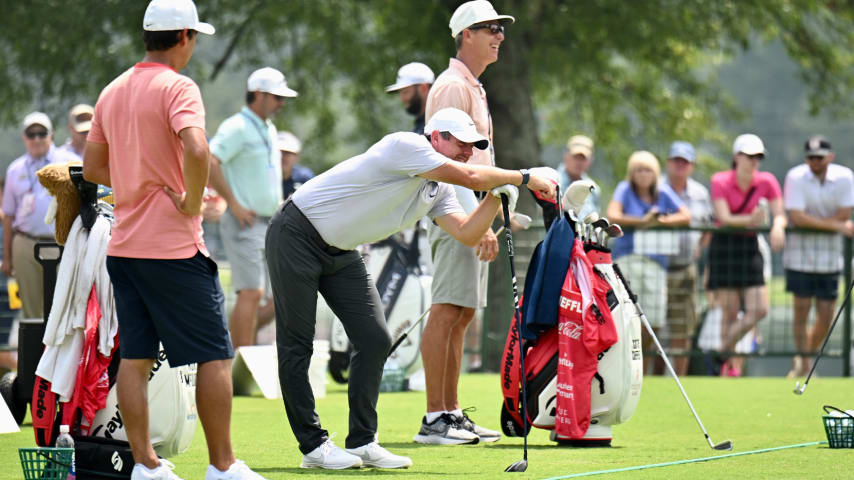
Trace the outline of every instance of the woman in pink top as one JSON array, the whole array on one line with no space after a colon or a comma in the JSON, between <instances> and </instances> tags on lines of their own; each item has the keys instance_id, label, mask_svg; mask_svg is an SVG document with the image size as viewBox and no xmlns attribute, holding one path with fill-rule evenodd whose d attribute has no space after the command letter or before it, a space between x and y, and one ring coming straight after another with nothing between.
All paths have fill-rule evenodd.
<instances>
[{"instance_id":1,"label":"woman in pink top","mask_svg":"<svg viewBox=\"0 0 854 480\"><path fill-rule=\"evenodd\" d=\"M732 352L737 342L768 314L769 302L763 271L764 262L759 247L756 232L717 232L713 234L709 254L709 267L708 288L714 295L723 312L721 331L721 352ZM756 228L764 223L766 212L759 205L762 198L766 199L773 218L770 240L773 250L780 250L784 247L786 220L779 183L771 173L759 171L759 164L765 155L765 148L761 138L752 134L742 134L735 140L733 148L733 169L716 173L711 179L711 196L719 226L724 227ZM722 374L740 376L739 362L731 362L729 366L722 367ZM738 317L743 304L744 314Z\"/></svg>"}]
</instances>

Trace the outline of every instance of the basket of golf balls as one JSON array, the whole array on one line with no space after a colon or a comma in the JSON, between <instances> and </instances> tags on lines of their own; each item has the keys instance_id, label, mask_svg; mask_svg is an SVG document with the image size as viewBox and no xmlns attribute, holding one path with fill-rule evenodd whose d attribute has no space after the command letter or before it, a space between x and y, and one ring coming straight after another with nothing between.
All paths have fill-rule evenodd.
<instances>
[{"instance_id":1,"label":"basket of golf balls","mask_svg":"<svg viewBox=\"0 0 854 480\"><path fill-rule=\"evenodd\" d=\"M844 411L833 406L825 405L823 408L826 414L822 417L830 449L831 448L854 448L854 410Z\"/></svg>"}]
</instances>

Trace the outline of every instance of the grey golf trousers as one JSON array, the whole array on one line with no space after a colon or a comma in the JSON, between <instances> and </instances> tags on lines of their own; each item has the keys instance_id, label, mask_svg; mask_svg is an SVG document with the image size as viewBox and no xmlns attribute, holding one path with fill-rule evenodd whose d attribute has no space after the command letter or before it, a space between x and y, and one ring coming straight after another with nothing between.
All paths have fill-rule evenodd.
<instances>
[{"instance_id":1,"label":"grey golf trousers","mask_svg":"<svg viewBox=\"0 0 854 480\"><path fill-rule=\"evenodd\" d=\"M377 403L382 371L391 343L378 293L358 252L354 250L343 251L327 245L302 212L291 202L287 202L273 216L266 235L266 254L275 305L277 346L279 377L288 421L303 453L309 453L328 439L328 432L321 427L308 377L308 371L315 332L317 292L321 293L329 306L342 323L353 346L348 387L349 413L349 431L345 444L346 448L356 448L374 441L377 428Z\"/></svg>"}]
</instances>

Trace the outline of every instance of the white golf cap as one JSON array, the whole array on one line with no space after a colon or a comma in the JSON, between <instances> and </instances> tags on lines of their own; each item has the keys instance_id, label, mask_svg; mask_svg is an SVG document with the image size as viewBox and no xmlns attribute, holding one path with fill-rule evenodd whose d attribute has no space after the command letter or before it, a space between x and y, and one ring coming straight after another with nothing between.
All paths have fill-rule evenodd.
<instances>
[{"instance_id":1,"label":"white golf cap","mask_svg":"<svg viewBox=\"0 0 854 480\"><path fill-rule=\"evenodd\" d=\"M48 132L52 132L53 128L52 123L49 117L44 113L36 111L26 115L22 123L22 131L26 131L30 127L33 125L40 125L46 128Z\"/></svg>"},{"instance_id":2,"label":"white golf cap","mask_svg":"<svg viewBox=\"0 0 854 480\"><path fill-rule=\"evenodd\" d=\"M475 24L487 21L496 20L506 20L512 23L515 22L514 17L507 15L499 15L488 0L473 0L462 4L456 9L451 18L449 24L451 31L451 35L454 39L463 30Z\"/></svg>"},{"instance_id":3,"label":"white golf cap","mask_svg":"<svg viewBox=\"0 0 854 480\"><path fill-rule=\"evenodd\" d=\"M741 134L735 140L733 146L733 154L743 153L747 155L751 155L766 154L765 147L761 139L756 134Z\"/></svg>"},{"instance_id":4,"label":"white golf cap","mask_svg":"<svg viewBox=\"0 0 854 480\"><path fill-rule=\"evenodd\" d=\"M396 82L386 88L386 92L394 92L412 85L423 84L430 84L434 83L435 77L434 72L425 64L417 62L413 62L403 66L398 70Z\"/></svg>"},{"instance_id":5,"label":"white golf cap","mask_svg":"<svg viewBox=\"0 0 854 480\"><path fill-rule=\"evenodd\" d=\"M92 119L94 115L94 109L91 105L85 104L80 104L73 106L69 113L69 124L74 131L79 132L88 132L91 128Z\"/></svg>"},{"instance_id":6,"label":"white golf cap","mask_svg":"<svg viewBox=\"0 0 854 480\"><path fill-rule=\"evenodd\" d=\"M212 35L215 33L215 28L211 24L200 22L197 13L196 7L192 0L152 0L148 5L144 17L143 26L145 31L170 31L187 29L191 29L205 34Z\"/></svg>"},{"instance_id":7,"label":"white golf cap","mask_svg":"<svg viewBox=\"0 0 854 480\"><path fill-rule=\"evenodd\" d=\"M449 107L441 109L432 116L424 129L425 135L431 135L434 131L443 132L448 132L460 141L467 143L473 143L475 147L481 150L485 150L489 145L489 140L478 132L474 122L469 115L461 110Z\"/></svg>"},{"instance_id":8,"label":"white golf cap","mask_svg":"<svg viewBox=\"0 0 854 480\"><path fill-rule=\"evenodd\" d=\"M286 131L280 131L277 136L277 148L281 151L299 154L301 150L301 142L293 133Z\"/></svg>"},{"instance_id":9,"label":"white golf cap","mask_svg":"<svg viewBox=\"0 0 854 480\"><path fill-rule=\"evenodd\" d=\"M284 75L279 71L270 67L265 67L255 71L249 76L247 84L247 91L253 92L260 91L283 97L295 97L299 94L288 87Z\"/></svg>"}]
</instances>

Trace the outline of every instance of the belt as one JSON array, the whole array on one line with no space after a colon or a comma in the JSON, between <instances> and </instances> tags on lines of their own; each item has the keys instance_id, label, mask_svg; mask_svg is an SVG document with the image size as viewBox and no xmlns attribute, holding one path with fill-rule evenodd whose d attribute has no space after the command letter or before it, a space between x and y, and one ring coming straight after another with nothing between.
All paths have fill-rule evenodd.
<instances>
[{"instance_id":1,"label":"belt","mask_svg":"<svg viewBox=\"0 0 854 480\"><path fill-rule=\"evenodd\" d=\"M14 231L16 235L20 235L35 241L43 241L56 242L55 238L52 236L35 236L25 232L16 229Z\"/></svg>"},{"instance_id":2,"label":"belt","mask_svg":"<svg viewBox=\"0 0 854 480\"><path fill-rule=\"evenodd\" d=\"M296 213L296 217L301 220L301 221L313 240L321 250L330 255L339 255L353 251L351 250L344 250L328 244L322 237L311 222L299 208L289 199L282 207L282 212L292 211Z\"/></svg>"}]
</instances>

